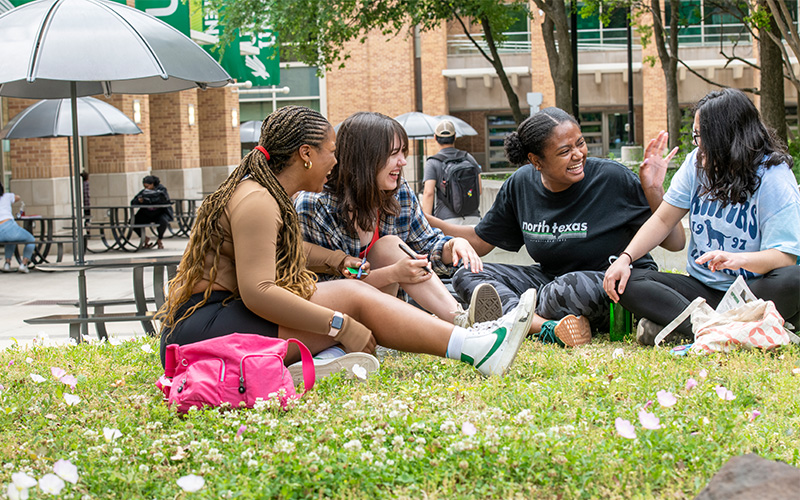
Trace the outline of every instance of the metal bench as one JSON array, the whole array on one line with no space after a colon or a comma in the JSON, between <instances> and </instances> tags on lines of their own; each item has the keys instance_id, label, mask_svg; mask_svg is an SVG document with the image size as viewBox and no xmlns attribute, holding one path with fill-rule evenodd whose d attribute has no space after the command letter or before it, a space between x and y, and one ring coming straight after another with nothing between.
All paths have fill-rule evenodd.
<instances>
[{"instance_id":1,"label":"metal bench","mask_svg":"<svg viewBox=\"0 0 800 500\"><path fill-rule=\"evenodd\" d=\"M80 327L83 324L95 324L98 332L98 336L101 340L108 338L104 324L108 322L131 322L140 321L144 324L146 322L151 325L155 311L148 311L144 314L140 314L127 312L119 313L109 313L97 314L90 317L83 318L76 314L57 314L26 319L24 321L29 324L35 325L52 324L69 324L69 337L79 342L81 338ZM102 334L101 333L100 324L102 324Z\"/></svg>"}]
</instances>

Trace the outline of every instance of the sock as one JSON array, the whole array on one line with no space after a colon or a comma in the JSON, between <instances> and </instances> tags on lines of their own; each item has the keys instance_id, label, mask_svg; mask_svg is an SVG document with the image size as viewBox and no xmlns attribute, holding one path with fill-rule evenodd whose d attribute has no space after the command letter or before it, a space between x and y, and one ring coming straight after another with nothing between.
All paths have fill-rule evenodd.
<instances>
[{"instance_id":1,"label":"sock","mask_svg":"<svg viewBox=\"0 0 800 500\"><path fill-rule=\"evenodd\" d=\"M340 357L345 355L347 353L338 345L334 345L321 351L314 356L315 359L332 359Z\"/></svg>"},{"instance_id":2,"label":"sock","mask_svg":"<svg viewBox=\"0 0 800 500\"><path fill-rule=\"evenodd\" d=\"M467 329L458 326L454 327L450 337L445 355L449 358L459 360L461 359L462 349L464 340L469 333Z\"/></svg>"}]
</instances>

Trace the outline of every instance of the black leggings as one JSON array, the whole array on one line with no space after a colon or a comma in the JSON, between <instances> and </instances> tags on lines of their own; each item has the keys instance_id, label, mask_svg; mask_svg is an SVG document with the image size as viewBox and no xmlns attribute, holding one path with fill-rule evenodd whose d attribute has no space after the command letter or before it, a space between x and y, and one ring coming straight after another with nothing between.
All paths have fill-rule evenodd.
<instances>
[{"instance_id":1,"label":"black leggings","mask_svg":"<svg viewBox=\"0 0 800 500\"><path fill-rule=\"evenodd\" d=\"M633 269L624 293L620 297L620 304L639 318L646 318L662 326L667 325L676 317L697 297L703 297L709 305L716 308L726 292L708 287L696 278L684 275L637 269ZM800 266L795 265L776 269L756 279L748 280L747 285L756 297L774 302L777 309L784 319L796 329L800 326ZM692 334L691 323L688 318L675 330L690 337Z\"/></svg>"},{"instance_id":2,"label":"black leggings","mask_svg":"<svg viewBox=\"0 0 800 500\"><path fill-rule=\"evenodd\" d=\"M246 307L241 299L229 300L223 306L223 302L233 295L228 291L214 291L206 304L192 313L189 317L178 323L176 327L171 330L162 330L161 337L160 356L163 367L165 360L166 345L171 344L185 345L234 333L252 333L270 337L278 337L278 325L262 318L251 311ZM200 302L203 297L202 293L192 294L188 301L179 308L175 318L180 318L187 309Z\"/></svg>"},{"instance_id":3,"label":"black leggings","mask_svg":"<svg viewBox=\"0 0 800 500\"><path fill-rule=\"evenodd\" d=\"M157 232L157 239L162 239L169 224L170 220L169 214L161 209L157 209L153 210L144 208L138 210L134 217L134 223L137 224L158 223ZM134 230L140 237L142 234L142 228L134 228Z\"/></svg>"}]
</instances>

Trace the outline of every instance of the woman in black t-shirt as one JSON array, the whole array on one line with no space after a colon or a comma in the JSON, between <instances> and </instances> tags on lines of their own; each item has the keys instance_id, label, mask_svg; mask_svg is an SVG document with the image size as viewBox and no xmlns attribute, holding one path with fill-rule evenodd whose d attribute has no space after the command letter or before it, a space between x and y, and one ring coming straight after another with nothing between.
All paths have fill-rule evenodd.
<instances>
[{"instance_id":1,"label":"woman in black t-shirt","mask_svg":"<svg viewBox=\"0 0 800 500\"><path fill-rule=\"evenodd\" d=\"M482 273L471 273L461 269L453 276L453 286L461 297L469 297L473 289L482 282L490 282L500 294L505 311L515 306L520 295L531 287L538 290L537 309L530 331L543 341L573 346L588 343L591 338L591 327L607 327L609 301L603 289L603 274L608 265L609 256L618 254L662 200L665 171L648 165L640 169L639 178L624 166L612 161L588 157L588 149L578 124L572 116L557 108L547 108L526 119L505 141L506 156L512 164L521 166L503 185L492 208L475 228L443 224L434 219L432 225L442 228L445 233L466 238L482 257L496 246L515 253L524 245L536 264L529 266L498 264L485 264ZM667 250L680 250L686 239L681 228L676 228L661 244ZM648 255L635 262L633 266L656 269L656 263Z\"/></svg>"}]
</instances>

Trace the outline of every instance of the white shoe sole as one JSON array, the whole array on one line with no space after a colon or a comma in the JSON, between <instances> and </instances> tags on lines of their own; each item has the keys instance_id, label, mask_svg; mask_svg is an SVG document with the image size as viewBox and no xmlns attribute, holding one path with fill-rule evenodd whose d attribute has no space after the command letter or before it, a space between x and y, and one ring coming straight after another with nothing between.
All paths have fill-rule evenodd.
<instances>
[{"instance_id":1,"label":"white shoe sole","mask_svg":"<svg viewBox=\"0 0 800 500\"><path fill-rule=\"evenodd\" d=\"M473 291L470 302L468 312L468 316L470 325L496 320L502 316L502 303L499 295L495 288L489 283L481 283Z\"/></svg>"},{"instance_id":2,"label":"white shoe sole","mask_svg":"<svg viewBox=\"0 0 800 500\"><path fill-rule=\"evenodd\" d=\"M317 381L330 375L342 371L346 371L348 378L352 378L356 377L353 371L353 366L358 365L366 370L367 376L379 370L380 364L377 358L369 354L361 352L352 352L335 358L319 360L319 359L314 360L315 376L315 380ZM296 386L303 382L303 371L301 362L297 362L289 366L288 369Z\"/></svg>"},{"instance_id":3,"label":"white shoe sole","mask_svg":"<svg viewBox=\"0 0 800 500\"><path fill-rule=\"evenodd\" d=\"M520 296L520 301L516 311L514 323L505 343L501 348L502 350L497 361L491 369L491 375L501 376L505 374L513 362L523 342L530 330L530 326L534 315L536 302L536 289L531 288Z\"/></svg>"}]
</instances>

